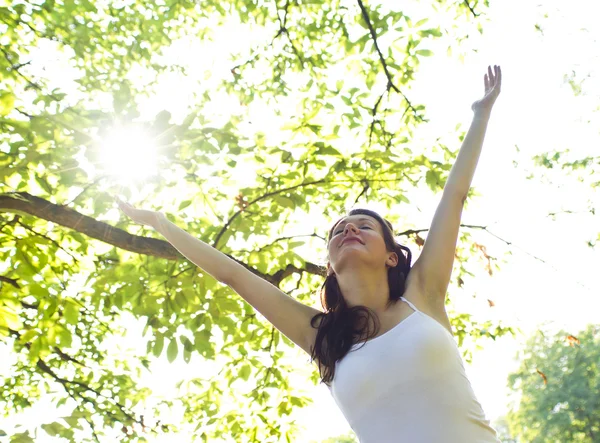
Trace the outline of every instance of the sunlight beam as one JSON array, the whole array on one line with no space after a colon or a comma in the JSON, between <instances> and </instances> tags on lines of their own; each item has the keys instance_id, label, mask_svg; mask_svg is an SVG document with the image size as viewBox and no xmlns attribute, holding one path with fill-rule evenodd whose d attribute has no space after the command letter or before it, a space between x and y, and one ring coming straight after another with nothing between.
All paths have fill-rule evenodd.
<instances>
[{"instance_id":1,"label":"sunlight beam","mask_svg":"<svg viewBox=\"0 0 600 443\"><path fill-rule=\"evenodd\" d=\"M110 175L115 177L119 182L126 183L130 183L142 181L157 174L158 166L157 146L153 139L145 132L139 128L127 128L114 128L101 143L101 163L103 167Z\"/></svg>"}]
</instances>

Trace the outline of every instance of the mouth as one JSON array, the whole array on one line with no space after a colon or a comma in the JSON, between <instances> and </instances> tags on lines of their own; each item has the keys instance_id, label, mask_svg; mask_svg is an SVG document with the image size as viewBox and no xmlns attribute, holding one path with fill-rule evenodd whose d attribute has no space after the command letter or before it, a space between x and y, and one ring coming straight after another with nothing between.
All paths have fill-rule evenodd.
<instances>
[{"instance_id":1,"label":"mouth","mask_svg":"<svg viewBox=\"0 0 600 443\"><path fill-rule=\"evenodd\" d=\"M346 239L342 242L340 246L342 246L348 243L353 242L357 242L361 244L364 244L357 238L349 238L351 239Z\"/></svg>"}]
</instances>

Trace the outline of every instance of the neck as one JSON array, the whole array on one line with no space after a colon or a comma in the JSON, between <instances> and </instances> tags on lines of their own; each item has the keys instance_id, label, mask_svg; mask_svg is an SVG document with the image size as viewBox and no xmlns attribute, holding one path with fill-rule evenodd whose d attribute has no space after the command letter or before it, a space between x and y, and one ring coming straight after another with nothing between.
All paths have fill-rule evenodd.
<instances>
[{"instance_id":1,"label":"neck","mask_svg":"<svg viewBox=\"0 0 600 443\"><path fill-rule=\"evenodd\" d=\"M387 273L387 269L378 272L372 269L362 268L364 269L349 269L336 276L338 284L347 303L351 307L360 305L371 309L378 314L384 313L388 309L389 293L389 286Z\"/></svg>"}]
</instances>

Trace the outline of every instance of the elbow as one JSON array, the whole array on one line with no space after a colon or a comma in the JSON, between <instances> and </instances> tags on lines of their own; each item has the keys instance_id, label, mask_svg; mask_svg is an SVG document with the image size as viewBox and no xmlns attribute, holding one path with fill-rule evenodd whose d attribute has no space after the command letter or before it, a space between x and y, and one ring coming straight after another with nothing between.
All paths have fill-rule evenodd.
<instances>
[{"instance_id":1,"label":"elbow","mask_svg":"<svg viewBox=\"0 0 600 443\"><path fill-rule=\"evenodd\" d=\"M215 275L215 278L221 283L232 288L233 289L235 288L237 277L236 279L236 274L235 270L231 270L230 272L223 272L218 275Z\"/></svg>"},{"instance_id":2,"label":"elbow","mask_svg":"<svg viewBox=\"0 0 600 443\"><path fill-rule=\"evenodd\" d=\"M230 275L219 275L214 278L220 283L230 287L233 288L234 285L233 280Z\"/></svg>"}]
</instances>

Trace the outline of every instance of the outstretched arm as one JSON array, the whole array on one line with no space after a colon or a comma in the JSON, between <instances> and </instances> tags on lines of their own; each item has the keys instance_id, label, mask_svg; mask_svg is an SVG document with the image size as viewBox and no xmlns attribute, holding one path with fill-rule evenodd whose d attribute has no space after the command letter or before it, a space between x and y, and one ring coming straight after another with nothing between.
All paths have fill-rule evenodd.
<instances>
[{"instance_id":1,"label":"outstretched arm","mask_svg":"<svg viewBox=\"0 0 600 443\"><path fill-rule=\"evenodd\" d=\"M500 92L502 74L499 66L495 66L493 73L490 66L484 78L485 92L483 99L476 101L472 106L474 117L449 176L444 188L441 200L436 211L422 252L411 271L415 276L423 295L436 306L443 308L447 289L451 275L463 206L473 178L480 155L488 123L493 105Z\"/></svg>"},{"instance_id":2,"label":"outstretched arm","mask_svg":"<svg viewBox=\"0 0 600 443\"><path fill-rule=\"evenodd\" d=\"M135 208L127 203L118 200L119 208L135 222L153 227L160 233L183 255L199 267L219 281L229 286L245 300L257 310L280 331L309 354L316 338L316 330L310 324L312 317L321 311L298 302L275 286L254 274L218 250L196 238L166 219L162 213Z\"/></svg>"}]
</instances>

